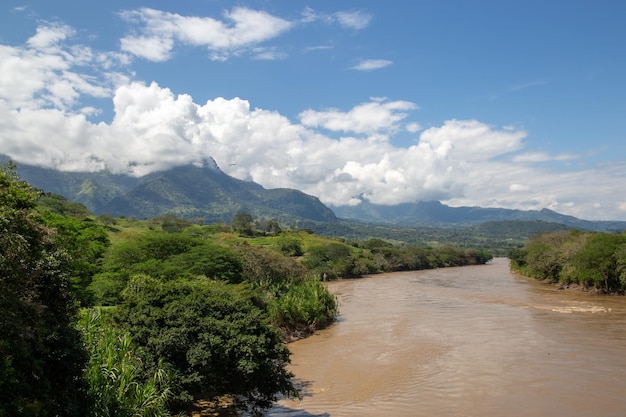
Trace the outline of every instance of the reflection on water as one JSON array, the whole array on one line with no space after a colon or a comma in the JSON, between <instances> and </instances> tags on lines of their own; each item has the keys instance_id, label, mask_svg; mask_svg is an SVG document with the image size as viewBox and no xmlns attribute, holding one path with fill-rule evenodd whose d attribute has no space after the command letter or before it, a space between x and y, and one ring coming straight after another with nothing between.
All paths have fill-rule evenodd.
<instances>
[{"instance_id":1,"label":"reflection on water","mask_svg":"<svg viewBox=\"0 0 626 417\"><path fill-rule=\"evenodd\" d=\"M341 316L337 323L314 336L291 344L292 369L304 393L302 401L282 401L268 414L272 416L547 416L626 416L626 299L565 291L509 273L507 260L499 259L490 265L377 275L363 279L329 283L330 290L338 296Z\"/></svg>"}]
</instances>

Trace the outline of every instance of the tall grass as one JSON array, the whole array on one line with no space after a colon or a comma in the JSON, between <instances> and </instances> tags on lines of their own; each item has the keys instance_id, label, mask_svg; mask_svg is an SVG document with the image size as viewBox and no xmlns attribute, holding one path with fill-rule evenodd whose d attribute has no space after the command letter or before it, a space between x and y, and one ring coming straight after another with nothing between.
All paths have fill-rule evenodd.
<instances>
[{"instance_id":1,"label":"tall grass","mask_svg":"<svg viewBox=\"0 0 626 417\"><path fill-rule=\"evenodd\" d=\"M316 280L308 280L290 286L286 293L268 303L268 312L272 323L281 328L304 330L308 327L312 329L321 327L333 320L336 310L336 302L334 296L328 292L322 283Z\"/></svg>"},{"instance_id":2,"label":"tall grass","mask_svg":"<svg viewBox=\"0 0 626 417\"><path fill-rule=\"evenodd\" d=\"M89 392L94 402L92 416L97 417L170 417L167 405L170 394L169 383L170 379L166 372L161 368L153 375L147 378L141 378L141 363L135 351L130 334L122 332L110 326L103 318L100 310L93 309L85 312L80 322L80 327L84 335L87 349L90 355L90 360L84 375L89 384Z\"/></svg>"}]
</instances>

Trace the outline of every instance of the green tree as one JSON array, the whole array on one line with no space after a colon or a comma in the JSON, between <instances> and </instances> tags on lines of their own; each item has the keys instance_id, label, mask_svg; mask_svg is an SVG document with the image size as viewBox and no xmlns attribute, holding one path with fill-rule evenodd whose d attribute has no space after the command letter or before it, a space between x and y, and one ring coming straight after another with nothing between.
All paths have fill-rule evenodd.
<instances>
[{"instance_id":1,"label":"green tree","mask_svg":"<svg viewBox=\"0 0 626 417\"><path fill-rule=\"evenodd\" d=\"M258 409L268 408L280 395L297 395L291 381L292 376L286 369L289 359L289 351L282 341L280 333L269 324L266 315L234 286L218 281L203 279L161 281L144 275L139 275L132 278L124 293L124 301L118 308L118 322L131 333L143 353L143 360L150 372L154 372L161 359L164 366L174 372L174 396L180 409L188 407L193 400L210 399L216 396L228 394L243 399L242 405Z\"/></svg>"},{"instance_id":2,"label":"green tree","mask_svg":"<svg viewBox=\"0 0 626 417\"><path fill-rule=\"evenodd\" d=\"M242 235L251 236L253 235L253 231L254 219L252 215L248 213L240 212L235 214L231 222L231 226L234 230Z\"/></svg>"},{"instance_id":3,"label":"green tree","mask_svg":"<svg viewBox=\"0 0 626 417\"><path fill-rule=\"evenodd\" d=\"M256 229L261 231L265 233L267 235L275 235L281 232L282 230L280 226L277 221L271 220L264 220L256 222Z\"/></svg>"},{"instance_id":4,"label":"green tree","mask_svg":"<svg viewBox=\"0 0 626 417\"><path fill-rule=\"evenodd\" d=\"M54 229L57 243L70 255L70 274L71 290L75 298L84 306L89 306L93 304L93 295L88 288L92 281L93 276L101 271L101 260L110 244L107 234L103 227L93 221L60 215L46 210L42 214L42 218L46 225Z\"/></svg>"},{"instance_id":5,"label":"green tree","mask_svg":"<svg viewBox=\"0 0 626 417\"><path fill-rule=\"evenodd\" d=\"M563 244L567 241L569 232L563 231L555 232L543 233L535 235L526 242L525 251L526 271L530 276L541 279L545 279L556 282L559 281L562 268L563 268L563 256L561 250Z\"/></svg>"},{"instance_id":6,"label":"green tree","mask_svg":"<svg viewBox=\"0 0 626 417\"><path fill-rule=\"evenodd\" d=\"M77 308L69 291L71 258L57 240L55 231L46 226L35 209L39 193L17 177L14 165L8 164L0 168L0 416L84 416L89 407L86 386L82 377L82 371L87 359L79 332L75 327Z\"/></svg>"},{"instance_id":7,"label":"green tree","mask_svg":"<svg viewBox=\"0 0 626 417\"><path fill-rule=\"evenodd\" d=\"M300 239L294 237L288 236L280 236L275 240L274 247L275 249L288 256L302 256L304 253Z\"/></svg>"},{"instance_id":8,"label":"green tree","mask_svg":"<svg viewBox=\"0 0 626 417\"><path fill-rule=\"evenodd\" d=\"M619 251L623 249L626 244L626 235L617 235L605 233L594 233L586 239L586 244L572 257L571 261L573 268L571 268L571 274L577 282L587 285L593 286L604 289L604 291L611 292L619 290L621 286L617 263Z\"/></svg>"},{"instance_id":9,"label":"green tree","mask_svg":"<svg viewBox=\"0 0 626 417\"><path fill-rule=\"evenodd\" d=\"M101 215L97 216L97 220L105 226L107 227L114 226L117 222L117 220L113 217L107 213L102 213Z\"/></svg>"},{"instance_id":10,"label":"green tree","mask_svg":"<svg viewBox=\"0 0 626 417\"><path fill-rule=\"evenodd\" d=\"M269 289L273 287L281 288L295 282L299 282L304 279L306 272L304 267L293 259L273 250L267 248L246 244L241 245L235 245L232 249L237 252L242 260L242 276L245 281L253 284L253 286L263 289Z\"/></svg>"},{"instance_id":11,"label":"green tree","mask_svg":"<svg viewBox=\"0 0 626 417\"><path fill-rule=\"evenodd\" d=\"M171 233L180 232L184 230L192 224L189 220L182 219L173 214L169 213L164 215L153 218L153 222L160 222L163 231Z\"/></svg>"},{"instance_id":12,"label":"green tree","mask_svg":"<svg viewBox=\"0 0 626 417\"><path fill-rule=\"evenodd\" d=\"M317 245L309 248L302 262L312 273L329 278L344 277L357 275L354 270L355 264L355 259L352 254L351 248L347 245L337 242L326 243L328 244Z\"/></svg>"}]
</instances>

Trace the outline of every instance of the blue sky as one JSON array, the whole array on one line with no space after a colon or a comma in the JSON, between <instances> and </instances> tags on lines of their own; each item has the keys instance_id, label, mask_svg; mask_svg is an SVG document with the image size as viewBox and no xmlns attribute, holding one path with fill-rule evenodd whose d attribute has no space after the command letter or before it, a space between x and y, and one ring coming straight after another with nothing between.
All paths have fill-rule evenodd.
<instances>
[{"instance_id":1,"label":"blue sky","mask_svg":"<svg viewBox=\"0 0 626 417\"><path fill-rule=\"evenodd\" d=\"M68 170L108 170L139 175L213 157L224 172L239 178L256 181L267 188L286 187L302 190L331 205L358 204L361 199L383 204L435 199L451 205L536 209L547 208L586 219L626 220L626 4L622 0L482 1L259 1L86 1L6 0L0 6L0 151L17 161Z\"/></svg>"}]
</instances>

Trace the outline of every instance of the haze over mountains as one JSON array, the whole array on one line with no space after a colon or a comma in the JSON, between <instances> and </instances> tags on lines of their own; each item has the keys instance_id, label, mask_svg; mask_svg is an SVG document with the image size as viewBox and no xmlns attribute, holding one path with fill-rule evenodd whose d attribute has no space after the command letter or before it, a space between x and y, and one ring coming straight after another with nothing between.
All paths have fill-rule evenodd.
<instances>
[{"instance_id":1,"label":"haze over mountains","mask_svg":"<svg viewBox=\"0 0 626 417\"><path fill-rule=\"evenodd\" d=\"M257 183L236 179L224 173L211 158L206 158L201 166L187 165L138 177L104 172L65 172L23 164L18 165L17 171L21 178L44 191L62 195L69 199L83 204L96 214L108 213L113 216L123 216L141 219L172 213L180 217L202 219L205 223L222 222L229 223L236 212L248 212L257 219L274 220L293 227L301 222L336 222L340 219L362 222L390 224L405 227L428 226L451 226L472 225L495 221L544 221L587 230L626 230L626 221L586 221L545 209L528 211L496 208L466 207L451 207L436 201L407 203L390 206L372 204L365 200L355 206L327 207L317 198L293 189L266 189ZM8 161L7 157L0 157L0 161Z\"/></svg>"}]
</instances>

